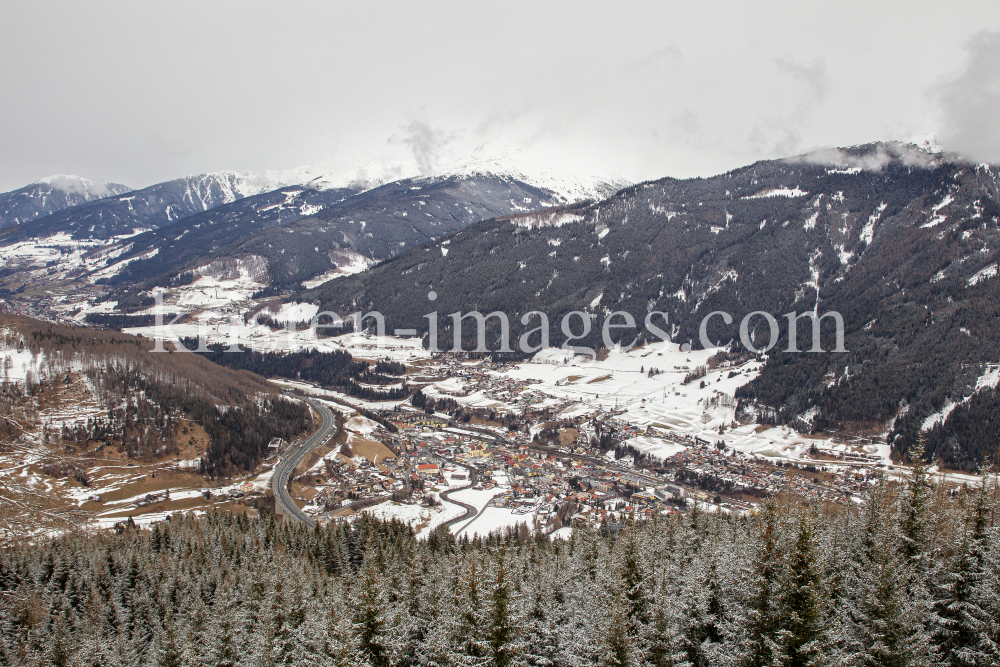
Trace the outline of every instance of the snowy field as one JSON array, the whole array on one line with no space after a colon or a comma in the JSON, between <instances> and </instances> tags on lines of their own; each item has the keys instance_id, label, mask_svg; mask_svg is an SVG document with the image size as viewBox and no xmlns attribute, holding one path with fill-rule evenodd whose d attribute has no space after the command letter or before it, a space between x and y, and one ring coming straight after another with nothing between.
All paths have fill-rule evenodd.
<instances>
[{"instance_id":1,"label":"snowy field","mask_svg":"<svg viewBox=\"0 0 1000 667\"><path fill-rule=\"evenodd\" d=\"M314 277L301 283L304 288L308 289L312 289L341 276L353 275L369 268L376 263L372 260L350 250L343 249L338 252L347 260L342 263L338 261L338 268Z\"/></svg>"},{"instance_id":2,"label":"snowy field","mask_svg":"<svg viewBox=\"0 0 1000 667\"><path fill-rule=\"evenodd\" d=\"M508 493L510 488L504 475L495 477L496 486L492 489L479 489L467 488L452 494L451 498L471 505L477 509L477 515L470 520L457 523L450 527L454 535L467 535L471 538L477 534L483 536L495 531L521 524L532 526L534 517L533 511L516 513L510 508L486 507L494 497ZM435 495L442 504L431 508L415 505L406 505L388 501L362 510L382 519L398 519L418 529L418 536L426 536L438 526L463 514L465 510L460 506L440 497L440 493L449 489L468 487L470 481L453 479L454 474L468 475L468 469L461 466L446 466L443 473L448 482L448 488L437 486Z\"/></svg>"},{"instance_id":3,"label":"snowy field","mask_svg":"<svg viewBox=\"0 0 1000 667\"><path fill-rule=\"evenodd\" d=\"M844 450L846 446L824 438L805 437L787 426L760 430L758 424L736 425L733 397L737 389L758 376L763 363L752 360L737 368L725 367L708 371L704 377L682 385L685 375L707 362L717 349L682 351L678 345L658 343L626 351L613 349L604 360L594 361L556 349L542 350L531 360L504 374L510 378L540 380L532 389L570 403L560 416L568 417L597 411L622 411L619 418L641 428L701 438L710 442L724 440L727 445L743 452L777 460L805 461L807 452L812 445L831 451ZM629 440L629 444L658 458L675 455L682 447L668 440L647 435ZM879 456L888 464L889 447L885 445L866 445L866 453ZM650 376L650 367L662 372Z\"/></svg>"},{"instance_id":4,"label":"snowy field","mask_svg":"<svg viewBox=\"0 0 1000 667\"><path fill-rule=\"evenodd\" d=\"M238 312L202 311L196 320L181 324L170 322L170 318L166 318L163 326L136 327L124 329L126 333L143 336L155 340L176 341L180 338L200 338L210 344L219 343L229 346L238 344L257 351L288 351L317 350L323 352L346 350L356 357L363 359L387 359L404 363L428 359L432 356L424 349L420 338L398 338L391 336L378 336L356 333L325 337L329 333L336 333L336 328L330 327L322 329L323 337L318 336L316 328L296 328L293 323L284 329L274 330L264 324L244 324L241 316ZM288 308L283 314L290 319L309 310Z\"/></svg>"},{"instance_id":5,"label":"snowy field","mask_svg":"<svg viewBox=\"0 0 1000 667\"><path fill-rule=\"evenodd\" d=\"M515 514L513 510L508 508L486 507L474 519L460 526L456 534L466 536L471 539L477 535L484 537L493 532L501 531L508 527L514 527L519 524L524 524L531 528L533 524L533 514Z\"/></svg>"},{"instance_id":6,"label":"snowy field","mask_svg":"<svg viewBox=\"0 0 1000 667\"><path fill-rule=\"evenodd\" d=\"M548 349L538 352L530 362L522 363L501 373L493 372L493 377L536 381L527 387L545 397L537 405L562 406L558 418L570 418L614 411L620 419L650 432L627 441L630 445L657 458L672 456L683 450L683 446L655 434L696 437L712 442L722 440L738 451L775 460L811 462L807 452L813 445L828 453L852 451L874 457L889 465L889 446L884 444L849 445L826 438L803 435L788 427L763 428L756 423L741 425L735 422L735 391L759 375L762 363L753 359L737 367L727 366L708 371L705 376L683 385L684 376L707 363L718 349L683 351L675 344L658 343L629 350L613 349L604 360L592 360L561 349ZM453 396L464 405L514 410L517 406L486 396L482 390L455 396L465 383L453 377L424 392L429 394Z\"/></svg>"}]
</instances>

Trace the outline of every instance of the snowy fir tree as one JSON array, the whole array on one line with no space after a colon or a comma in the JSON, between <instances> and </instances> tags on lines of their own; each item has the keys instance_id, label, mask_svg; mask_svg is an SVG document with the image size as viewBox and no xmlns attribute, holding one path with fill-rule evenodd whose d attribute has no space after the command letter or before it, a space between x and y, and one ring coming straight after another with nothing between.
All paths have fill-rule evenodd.
<instances>
[{"instance_id":1,"label":"snowy fir tree","mask_svg":"<svg viewBox=\"0 0 1000 667\"><path fill-rule=\"evenodd\" d=\"M215 512L198 518L177 515L150 529L129 526L117 531L69 534L10 545L0 551L0 665L164 666L228 666L543 667L699 667L996 665L1000 660L1000 535L995 525L997 490L996 477L985 473L979 483L950 490L918 464L907 480L882 480L861 506L818 505L790 495L767 499L756 515L739 516L695 510L626 521L625 526L575 524L567 540L515 529L485 537L454 537L445 527L419 539L410 527L397 521L381 522L361 513L352 522L307 529L266 514L256 518Z\"/></svg>"}]
</instances>

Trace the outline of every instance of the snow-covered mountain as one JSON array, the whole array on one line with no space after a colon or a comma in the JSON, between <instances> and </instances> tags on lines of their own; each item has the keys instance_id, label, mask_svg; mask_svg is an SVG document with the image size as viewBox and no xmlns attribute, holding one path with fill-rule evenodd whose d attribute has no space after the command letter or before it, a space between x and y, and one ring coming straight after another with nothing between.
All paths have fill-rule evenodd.
<instances>
[{"instance_id":1,"label":"snow-covered mountain","mask_svg":"<svg viewBox=\"0 0 1000 667\"><path fill-rule=\"evenodd\" d=\"M200 213L250 197L293 186L319 192L348 190L359 193L395 182L425 179L474 179L492 178L506 182L517 182L545 192L547 201L553 204L575 203L587 199L602 199L629 183L623 179L607 175L580 175L565 167L557 167L505 146L484 145L468 156L430 174L417 160L372 161L359 167L335 163L325 163L280 170L250 171L221 171L176 179L133 191L118 184L97 184L78 177L52 177L17 191L0 196L0 225L20 224L22 228L5 236L4 244L64 234L76 240L100 240L163 227ZM43 206L32 209L25 208L35 201Z\"/></svg>"},{"instance_id":2,"label":"snow-covered mountain","mask_svg":"<svg viewBox=\"0 0 1000 667\"><path fill-rule=\"evenodd\" d=\"M179 273L207 260L253 255L265 259L271 284L291 288L341 267L340 251L349 250L373 261L386 259L406 249L488 218L538 210L563 204L564 199L556 193L510 178L472 172L460 176L404 178L371 189L350 188L315 190L307 186L290 186L253 196L197 214L158 229L119 240L120 252L114 252L116 267L100 274L104 281L115 286L132 286L157 276Z\"/></svg>"},{"instance_id":3,"label":"snow-covered mountain","mask_svg":"<svg viewBox=\"0 0 1000 667\"><path fill-rule=\"evenodd\" d=\"M123 184L96 182L74 175L57 175L44 178L18 189L0 194L0 228L21 224L72 207L98 199L127 193L132 189Z\"/></svg>"},{"instance_id":4,"label":"snow-covered mountain","mask_svg":"<svg viewBox=\"0 0 1000 667\"><path fill-rule=\"evenodd\" d=\"M480 147L470 155L445 167L440 175L444 177L455 176L488 176L501 177L522 182L553 193L563 203L574 203L586 200L601 200L632 184L628 179L609 173L587 173L576 170L570 166L542 160L521 150L502 145L487 144Z\"/></svg>"},{"instance_id":5,"label":"snow-covered mountain","mask_svg":"<svg viewBox=\"0 0 1000 667\"><path fill-rule=\"evenodd\" d=\"M439 168L428 169L427 165L415 159L395 160L373 160L359 166L334 162L322 163L283 170L272 170L257 172L244 172L244 177L250 182L274 185L270 189L300 184L313 190L343 189L367 190L405 179L468 177L492 177L520 182L552 193L553 199L562 203L574 203L588 199L596 200L606 198L618 190L631 184L630 180L610 172L582 172L575 166L540 157L527 151L500 143L488 142L478 147L469 154L452 160L441 159Z\"/></svg>"},{"instance_id":6,"label":"snow-covered mountain","mask_svg":"<svg viewBox=\"0 0 1000 667\"><path fill-rule=\"evenodd\" d=\"M141 230L155 229L199 213L255 195L275 190L286 184L266 173L221 171L176 179L138 190L127 191L77 205L21 224L19 229L5 236L6 243L65 234L74 239L106 239L116 236L133 234Z\"/></svg>"}]
</instances>

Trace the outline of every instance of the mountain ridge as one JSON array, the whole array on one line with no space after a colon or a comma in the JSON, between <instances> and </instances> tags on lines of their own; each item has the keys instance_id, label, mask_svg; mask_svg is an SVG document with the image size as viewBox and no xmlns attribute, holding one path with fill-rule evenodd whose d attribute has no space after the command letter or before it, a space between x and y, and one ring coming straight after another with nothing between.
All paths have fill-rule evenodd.
<instances>
[{"instance_id":1,"label":"mountain ridge","mask_svg":"<svg viewBox=\"0 0 1000 667\"><path fill-rule=\"evenodd\" d=\"M419 244L479 220L519 210L528 211L563 203L561 195L506 176L478 173L401 179L369 189L309 190L295 185L233 202L119 242L126 250L117 257L123 270L104 281L113 285L138 283L160 275L187 270L194 263L223 257L256 256L266 259L273 284L285 288L297 288L302 282L337 268L336 255L345 249L379 262L409 246Z\"/></svg>"},{"instance_id":2,"label":"mountain ridge","mask_svg":"<svg viewBox=\"0 0 1000 667\"><path fill-rule=\"evenodd\" d=\"M12 191L0 193L0 229L26 223L53 213L98 199L124 194L132 190L129 186L117 183L95 182L82 177L70 175L53 175Z\"/></svg>"}]
</instances>

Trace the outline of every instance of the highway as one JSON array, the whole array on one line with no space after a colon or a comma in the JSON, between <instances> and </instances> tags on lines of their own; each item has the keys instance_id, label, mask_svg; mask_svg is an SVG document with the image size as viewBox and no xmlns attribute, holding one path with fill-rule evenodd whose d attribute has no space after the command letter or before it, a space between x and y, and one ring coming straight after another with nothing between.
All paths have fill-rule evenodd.
<instances>
[{"instance_id":1,"label":"highway","mask_svg":"<svg viewBox=\"0 0 1000 667\"><path fill-rule=\"evenodd\" d=\"M311 527L316 526L316 520L303 512L293 501L288 490L289 480L296 466L315 448L323 444L334 435L335 420L332 410L318 401L301 396L294 396L309 403L319 414L322 421L317 431L298 443L292 443L280 457L275 467L272 484L276 505L276 513Z\"/></svg>"}]
</instances>

